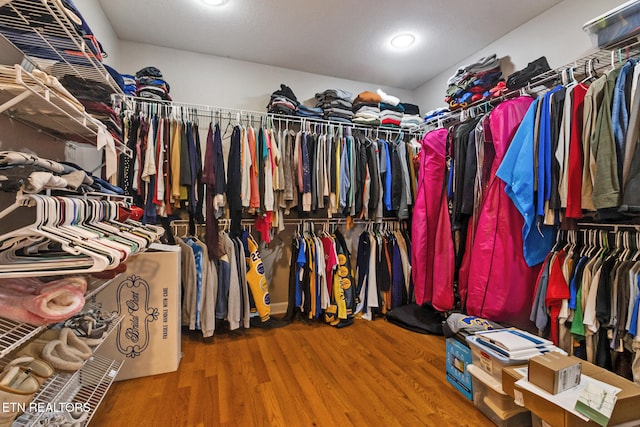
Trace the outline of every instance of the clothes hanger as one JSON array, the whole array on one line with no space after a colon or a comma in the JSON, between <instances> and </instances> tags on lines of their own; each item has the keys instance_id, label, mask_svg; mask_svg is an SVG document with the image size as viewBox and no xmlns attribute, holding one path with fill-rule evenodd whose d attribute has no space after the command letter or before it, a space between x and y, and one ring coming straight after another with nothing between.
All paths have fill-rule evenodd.
<instances>
[{"instance_id":1,"label":"clothes hanger","mask_svg":"<svg viewBox=\"0 0 640 427\"><path fill-rule=\"evenodd\" d=\"M72 202L77 204L88 212L87 221L80 221L79 225L102 234L104 238L120 243L129 247L132 253L137 253L147 246L147 240L142 237L116 227L116 226L105 221L109 218L114 217L117 212L117 205L113 202L94 200L84 200L72 199Z\"/></svg>"},{"instance_id":2,"label":"clothes hanger","mask_svg":"<svg viewBox=\"0 0 640 427\"><path fill-rule=\"evenodd\" d=\"M126 251L124 252L111 246L99 242L95 239L86 238L85 235L76 229L67 229L59 227L60 221L60 208L55 198L37 195L34 196L41 198L43 202L48 208L48 215L39 229L58 236L69 239L77 246L81 246L95 253L106 255L111 260L110 265L113 269L118 266L122 259L126 258Z\"/></svg>"},{"instance_id":3,"label":"clothes hanger","mask_svg":"<svg viewBox=\"0 0 640 427\"><path fill-rule=\"evenodd\" d=\"M0 266L0 274L5 277L27 277L37 270L39 275L58 275L64 273L69 273L103 271L109 267L111 261L100 251L93 251L89 246L83 245L81 240L70 239L63 235L48 232L42 225L47 223L48 219L43 197L39 195L28 195L27 198L34 203L36 214L36 220L30 225L3 235L3 241L0 247L0 258L4 264ZM15 243L14 237L31 236L45 239L57 245L57 254L45 253L46 259L36 256L12 258L20 247L20 241L17 246L7 246L7 244ZM71 264L63 262L71 259ZM7 265L8 258L12 261ZM55 261L52 266L50 261Z\"/></svg>"}]
</instances>

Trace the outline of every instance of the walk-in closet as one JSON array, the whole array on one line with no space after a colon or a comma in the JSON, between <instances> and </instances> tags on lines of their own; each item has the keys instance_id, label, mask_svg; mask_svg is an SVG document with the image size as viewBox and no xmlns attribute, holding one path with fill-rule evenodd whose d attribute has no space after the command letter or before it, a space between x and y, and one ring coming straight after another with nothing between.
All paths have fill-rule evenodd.
<instances>
[{"instance_id":1,"label":"walk-in closet","mask_svg":"<svg viewBox=\"0 0 640 427\"><path fill-rule=\"evenodd\" d=\"M640 426L640 84L640 0L382 1L133 0L0 0L0 426L554 426Z\"/></svg>"}]
</instances>

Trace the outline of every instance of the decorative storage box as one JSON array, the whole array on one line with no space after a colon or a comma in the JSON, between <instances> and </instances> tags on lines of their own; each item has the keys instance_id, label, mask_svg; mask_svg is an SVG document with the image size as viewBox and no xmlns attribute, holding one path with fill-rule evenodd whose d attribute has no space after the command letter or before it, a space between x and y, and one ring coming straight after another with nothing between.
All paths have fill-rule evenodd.
<instances>
[{"instance_id":1,"label":"decorative storage box","mask_svg":"<svg viewBox=\"0 0 640 427\"><path fill-rule=\"evenodd\" d=\"M166 245L153 245L164 249L160 251L149 251L136 256L127 261L127 270L113 283L94 297L95 301L103 311L115 311L124 317L118 327L100 347L100 353L114 360L126 360L116 380L121 380L175 371L179 367L181 330L180 319L180 248Z\"/></svg>"},{"instance_id":2,"label":"decorative storage box","mask_svg":"<svg viewBox=\"0 0 640 427\"><path fill-rule=\"evenodd\" d=\"M613 47L618 43L640 33L640 0L629 1L590 21L584 24L583 30L597 38L597 46L600 48L608 48Z\"/></svg>"},{"instance_id":3,"label":"decorative storage box","mask_svg":"<svg viewBox=\"0 0 640 427\"><path fill-rule=\"evenodd\" d=\"M473 400L472 378L467 368L472 362L472 358L471 349L460 340L455 338L447 338L446 343L446 371L447 381L453 385L457 389L466 397L470 400Z\"/></svg>"}]
</instances>

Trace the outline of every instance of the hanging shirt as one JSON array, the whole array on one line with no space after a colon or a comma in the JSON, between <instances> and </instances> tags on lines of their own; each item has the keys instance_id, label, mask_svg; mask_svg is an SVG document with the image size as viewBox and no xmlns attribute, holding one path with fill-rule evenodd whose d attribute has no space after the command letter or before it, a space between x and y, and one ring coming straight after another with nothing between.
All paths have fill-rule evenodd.
<instances>
[{"instance_id":1,"label":"hanging shirt","mask_svg":"<svg viewBox=\"0 0 640 427\"><path fill-rule=\"evenodd\" d=\"M165 158L165 143L164 139L165 133L165 126L168 125L166 119L159 119L157 153L157 168L156 175L158 176L154 203L158 205L162 205L164 200L165 192L164 170Z\"/></svg>"},{"instance_id":2,"label":"hanging shirt","mask_svg":"<svg viewBox=\"0 0 640 427\"><path fill-rule=\"evenodd\" d=\"M572 121L572 125L569 148L568 163L569 168L567 184L567 196L566 217L580 219L582 216L582 175L583 167L582 138L583 122L584 100L588 88L584 85L580 84L573 89Z\"/></svg>"},{"instance_id":3,"label":"hanging shirt","mask_svg":"<svg viewBox=\"0 0 640 427\"><path fill-rule=\"evenodd\" d=\"M295 134L291 131L287 130L284 135L283 142L283 146L282 150L284 155L283 159L284 179L284 198L287 203L287 206L291 207L293 201L297 199L295 192L294 177L296 174L294 153L295 145Z\"/></svg>"},{"instance_id":4,"label":"hanging shirt","mask_svg":"<svg viewBox=\"0 0 640 427\"><path fill-rule=\"evenodd\" d=\"M558 319L563 300L570 298L569 289L562 271L562 265L565 261L566 253L560 250L552 262L550 267L549 278L545 298L545 306L549 308L550 320L550 338L557 347L559 342Z\"/></svg>"},{"instance_id":5,"label":"hanging shirt","mask_svg":"<svg viewBox=\"0 0 640 427\"><path fill-rule=\"evenodd\" d=\"M595 176L595 157L592 151L591 142L592 134L596 128L598 108L602 100L604 86L607 80L607 76L603 74L600 78L591 83L584 98L583 123L582 152L583 150L582 197L581 204L583 208L590 211L594 211L595 207L593 203L593 180Z\"/></svg>"},{"instance_id":6,"label":"hanging shirt","mask_svg":"<svg viewBox=\"0 0 640 427\"><path fill-rule=\"evenodd\" d=\"M235 236L239 234L241 229L241 225L240 220L242 212L242 198L241 194L242 188L242 129L238 126L234 126L231 137L228 159L226 194L226 200L229 211L229 215L231 219L231 234Z\"/></svg>"},{"instance_id":7,"label":"hanging shirt","mask_svg":"<svg viewBox=\"0 0 640 427\"><path fill-rule=\"evenodd\" d=\"M213 159L215 180L214 181L214 195L213 206L216 217L219 218L223 215L224 203L224 196L227 187L225 175L225 167L222 143L221 133L219 124L216 124L214 133L213 144Z\"/></svg>"},{"instance_id":8,"label":"hanging shirt","mask_svg":"<svg viewBox=\"0 0 640 427\"><path fill-rule=\"evenodd\" d=\"M340 200L341 172L341 151L343 142L341 137L337 137L334 144L335 148L335 155L334 153L335 160L333 180L331 200L332 214L336 214L339 210Z\"/></svg>"},{"instance_id":9,"label":"hanging shirt","mask_svg":"<svg viewBox=\"0 0 640 427\"><path fill-rule=\"evenodd\" d=\"M537 200L536 214L540 216L544 217L545 213L545 204L551 199L551 171L552 167L551 162L551 146L550 107L550 99L553 93L561 88L557 87L545 94L542 100L540 122L540 132L538 152Z\"/></svg>"},{"instance_id":10,"label":"hanging shirt","mask_svg":"<svg viewBox=\"0 0 640 427\"><path fill-rule=\"evenodd\" d=\"M310 136L308 133L304 132L301 137L300 151L301 155L301 160L302 184L300 188L302 189L302 195L303 211L307 212L311 211L311 174L310 163L309 142Z\"/></svg>"},{"instance_id":11,"label":"hanging shirt","mask_svg":"<svg viewBox=\"0 0 640 427\"><path fill-rule=\"evenodd\" d=\"M173 131L171 135L171 200L175 207L180 207L180 153L182 149L182 131L181 122L177 120L173 120Z\"/></svg>"},{"instance_id":12,"label":"hanging shirt","mask_svg":"<svg viewBox=\"0 0 640 427\"><path fill-rule=\"evenodd\" d=\"M247 281L255 302L257 310L262 321L267 321L270 317L270 300L269 287L265 275L264 265L260 256L257 243L250 235L247 235L247 246L245 249L250 255L246 258L247 266Z\"/></svg>"},{"instance_id":13,"label":"hanging shirt","mask_svg":"<svg viewBox=\"0 0 640 427\"><path fill-rule=\"evenodd\" d=\"M243 316L242 303L242 295L238 272L235 246L227 233L221 233L221 239L229 264L229 291L227 320L229 323L230 330L235 330L239 328Z\"/></svg>"},{"instance_id":14,"label":"hanging shirt","mask_svg":"<svg viewBox=\"0 0 640 427\"><path fill-rule=\"evenodd\" d=\"M264 132L266 154L264 157L264 170L263 174L264 184L264 208L266 212L274 212L274 189L273 172L274 162L273 157L271 136L270 132Z\"/></svg>"},{"instance_id":15,"label":"hanging shirt","mask_svg":"<svg viewBox=\"0 0 640 427\"><path fill-rule=\"evenodd\" d=\"M296 259L297 268L296 272L295 289L296 287L295 296L295 305L298 307L303 308L303 290L302 285L304 273L304 268L307 261L306 256L306 244L305 239L299 238L299 242L298 251Z\"/></svg>"},{"instance_id":16,"label":"hanging shirt","mask_svg":"<svg viewBox=\"0 0 640 427\"><path fill-rule=\"evenodd\" d=\"M242 162L241 185L241 203L243 208L250 208L251 192L251 172L252 160L251 151L249 147L249 132L247 128L242 128L241 142L242 150Z\"/></svg>"},{"instance_id":17,"label":"hanging shirt","mask_svg":"<svg viewBox=\"0 0 640 427\"><path fill-rule=\"evenodd\" d=\"M342 148L340 164L339 208L339 213L348 208L350 187L351 187L351 175L348 143L345 138Z\"/></svg>"},{"instance_id":18,"label":"hanging shirt","mask_svg":"<svg viewBox=\"0 0 640 427\"><path fill-rule=\"evenodd\" d=\"M389 149L387 142L383 140L379 140L380 146L380 172L384 177L384 182L383 199L385 207L387 211L393 211L392 198L392 171L390 154Z\"/></svg>"},{"instance_id":19,"label":"hanging shirt","mask_svg":"<svg viewBox=\"0 0 640 427\"><path fill-rule=\"evenodd\" d=\"M348 204L349 210L348 215L355 216L355 204L356 182L356 161L355 140L352 135L347 135L346 139L348 146L348 154L349 152L348 160L350 163L349 169L350 171L350 190L348 193Z\"/></svg>"},{"instance_id":20,"label":"hanging shirt","mask_svg":"<svg viewBox=\"0 0 640 427\"><path fill-rule=\"evenodd\" d=\"M192 309L195 313L195 330L201 330L201 318L202 302L203 282L204 262L206 261L203 256L204 253L202 247L200 247L194 239L188 239L184 242L192 248L194 255L196 270L195 295L195 311L193 306Z\"/></svg>"},{"instance_id":21,"label":"hanging shirt","mask_svg":"<svg viewBox=\"0 0 640 427\"><path fill-rule=\"evenodd\" d=\"M541 204L534 206L534 195L533 160L534 152L533 147L535 130L534 126L535 116L540 99L536 99L529 107L508 148L502 162L498 168L496 174L505 184L505 191L524 220L522 231L524 256L528 266L533 266L542 262L553 246L555 239L555 232L554 228L543 225L537 220L536 215L540 213ZM538 197L544 197L544 192L540 193L540 184L538 184Z\"/></svg>"},{"instance_id":22,"label":"hanging shirt","mask_svg":"<svg viewBox=\"0 0 640 427\"><path fill-rule=\"evenodd\" d=\"M549 202L549 209L554 211L554 213L561 209L561 203L559 190L560 174L560 164L555 154L558 151L565 100L567 89L564 86L552 94L550 102L550 117L551 157L551 196ZM547 223L549 226L555 224L555 214L552 221Z\"/></svg>"},{"instance_id":23,"label":"hanging shirt","mask_svg":"<svg viewBox=\"0 0 640 427\"><path fill-rule=\"evenodd\" d=\"M369 295L367 291L370 263L369 261L371 248L371 244L368 233L366 231L360 234L356 258L356 265L357 287L356 286L357 303L355 311L356 314L365 311L368 306L367 296Z\"/></svg>"},{"instance_id":24,"label":"hanging shirt","mask_svg":"<svg viewBox=\"0 0 640 427\"><path fill-rule=\"evenodd\" d=\"M156 122L154 117L149 123L149 130L146 141L146 148L144 154L144 165L142 170L141 177L142 181L149 183L150 181L150 176L155 175L156 173L156 164L155 159L156 145Z\"/></svg>"},{"instance_id":25,"label":"hanging shirt","mask_svg":"<svg viewBox=\"0 0 640 427\"><path fill-rule=\"evenodd\" d=\"M571 85L566 88L564 105L557 149L556 148L555 156L558 162L560 170L558 186L558 190L560 199L560 208L566 208L568 188L568 175L569 171L568 164L569 150L571 134L572 119L573 91L576 85Z\"/></svg>"},{"instance_id":26,"label":"hanging shirt","mask_svg":"<svg viewBox=\"0 0 640 427\"><path fill-rule=\"evenodd\" d=\"M613 132L618 160L618 174L620 181L622 178L622 169L625 150L624 146L629 122L629 118L628 103L625 94L625 86L627 82L627 77L630 72L633 77L633 69L635 65L635 60L629 59L621 68L614 87L611 111Z\"/></svg>"},{"instance_id":27,"label":"hanging shirt","mask_svg":"<svg viewBox=\"0 0 640 427\"><path fill-rule=\"evenodd\" d=\"M250 165L250 208L254 210L260 208L260 200L258 178L259 173L257 158L257 146L255 134L255 130L250 126L248 129L248 143L251 162Z\"/></svg>"},{"instance_id":28,"label":"hanging shirt","mask_svg":"<svg viewBox=\"0 0 640 427\"><path fill-rule=\"evenodd\" d=\"M595 208L600 210L619 206L621 193L617 163L623 160L618 158L613 132L611 114L612 97L615 86L616 79L620 71L619 68L609 72L603 90L603 97L597 114L596 125L591 137L591 150L595 160L596 168L592 171L593 187L593 201Z\"/></svg>"}]
</instances>

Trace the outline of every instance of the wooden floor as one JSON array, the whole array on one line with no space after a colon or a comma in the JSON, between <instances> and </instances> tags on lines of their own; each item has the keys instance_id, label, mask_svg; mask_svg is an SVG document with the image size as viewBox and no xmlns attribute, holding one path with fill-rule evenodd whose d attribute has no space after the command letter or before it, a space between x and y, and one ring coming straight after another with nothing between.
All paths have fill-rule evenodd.
<instances>
[{"instance_id":1,"label":"wooden floor","mask_svg":"<svg viewBox=\"0 0 640 427\"><path fill-rule=\"evenodd\" d=\"M183 357L178 372L119 382L114 385L93 418L90 426L408 426L489 426L494 425L445 380L445 340L441 337L417 334L380 320L372 321L358 320L351 327L336 329L326 325L295 322L283 328L271 330L251 329L239 336L221 335L207 341L191 333L182 336Z\"/></svg>"}]
</instances>

